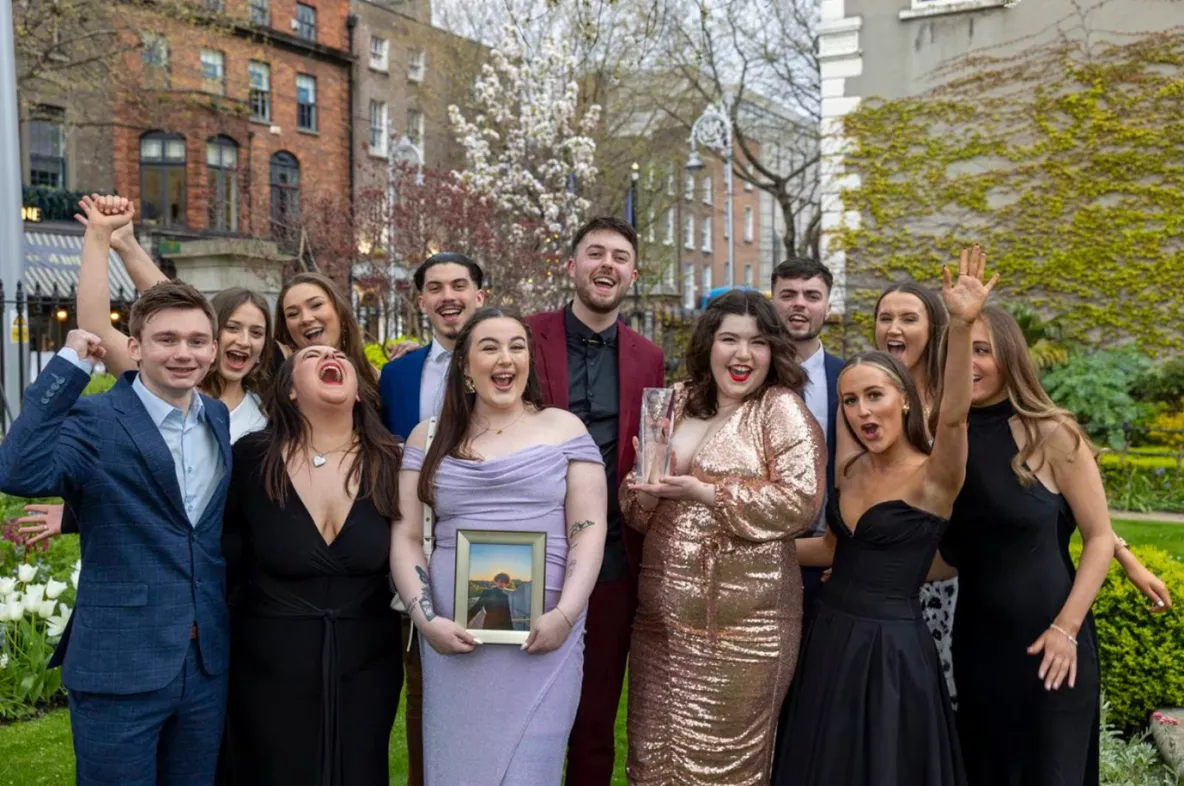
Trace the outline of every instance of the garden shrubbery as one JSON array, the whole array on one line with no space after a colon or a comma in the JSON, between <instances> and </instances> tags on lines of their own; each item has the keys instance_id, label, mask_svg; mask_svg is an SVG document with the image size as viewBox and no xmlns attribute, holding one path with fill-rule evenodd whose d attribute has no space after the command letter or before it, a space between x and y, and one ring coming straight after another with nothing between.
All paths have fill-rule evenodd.
<instances>
[{"instance_id":1,"label":"garden shrubbery","mask_svg":"<svg viewBox=\"0 0 1184 786\"><path fill-rule=\"evenodd\" d=\"M1128 462L1123 465L1103 460L1101 468L1109 505L1114 509L1143 512L1159 511L1174 512L1184 512L1184 472L1172 466L1150 466L1136 462Z\"/></svg>"}]
</instances>

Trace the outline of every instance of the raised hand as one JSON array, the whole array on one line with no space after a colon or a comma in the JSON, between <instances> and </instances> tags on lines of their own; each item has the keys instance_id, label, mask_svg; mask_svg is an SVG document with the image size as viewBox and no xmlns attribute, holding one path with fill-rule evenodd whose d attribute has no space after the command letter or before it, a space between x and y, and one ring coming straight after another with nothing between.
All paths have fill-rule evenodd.
<instances>
[{"instance_id":1,"label":"raised hand","mask_svg":"<svg viewBox=\"0 0 1184 786\"><path fill-rule=\"evenodd\" d=\"M82 215L75 218L86 225L88 230L104 231L110 233L113 241L116 231L125 229L126 234L132 233L131 225L135 214L134 206L127 198L114 196L102 196L93 194L80 200L80 206L85 214L85 221ZM125 235L120 241L127 240Z\"/></svg>"},{"instance_id":2,"label":"raised hand","mask_svg":"<svg viewBox=\"0 0 1184 786\"><path fill-rule=\"evenodd\" d=\"M122 255L128 252L136 243L133 223L129 221L128 223L117 228L111 233L110 242L111 248ZM95 208L94 197L85 195L80 200L79 207L83 212L74 214L74 219L85 227L89 228L90 222L86 214L89 206Z\"/></svg>"},{"instance_id":3,"label":"raised hand","mask_svg":"<svg viewBox=\"0 0 1184 786\"><path fill-rule=\"evenodd\" d=\"M992 277L988 283L983 283L986 267L986 255L977 244L971 249L963 249L960 256L959 268L957 281L952 283L948 266L943 266L943 283L942 294L951 320L958 320L965 323L972 323L977 319L998 279L998 274Z\"/></svg>"},{"instance_id":4,"label":"raised hand","mask_svg":"<svg viewBox=\"0 0 1184 786\"><path fill-rule=\"evenodd\" d=\"M69 331L63 346L73 349L77 354L80 360L86 360L95 361L100 360L105 356L105 351L101 344L101 339L95 334L79 329Z\"/></svg>"}]
</instances>

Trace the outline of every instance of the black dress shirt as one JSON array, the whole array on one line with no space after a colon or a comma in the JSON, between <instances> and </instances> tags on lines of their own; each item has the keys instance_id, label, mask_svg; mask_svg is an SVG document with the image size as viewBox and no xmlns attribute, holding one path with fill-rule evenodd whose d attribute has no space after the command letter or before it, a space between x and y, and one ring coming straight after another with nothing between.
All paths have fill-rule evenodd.
<instances>
[{"instance_id":1,"label":"black dress shirt","mask_svg":"<svg viewBox=\"0 0 1184 786\"><path fill-rule=\"evenodd\" d=\"M617 323L598 334L585 325L575 316L569 303L564 312L569 386L569 410L583 421L602 454L608 487L607 532L604 557L598 581L610 581L624 577L627 567L618 496L620 476L617 460L619 424L619 368L617 350Z\"/></svg>"}]
</instances>

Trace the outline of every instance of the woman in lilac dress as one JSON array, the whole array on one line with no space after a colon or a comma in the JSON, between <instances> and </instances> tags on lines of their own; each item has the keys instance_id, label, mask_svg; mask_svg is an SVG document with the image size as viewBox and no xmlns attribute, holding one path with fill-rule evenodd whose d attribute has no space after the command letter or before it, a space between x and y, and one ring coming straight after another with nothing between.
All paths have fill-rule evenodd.
<instances>
[{"instance_id":1,"label":"woman in lilac dress","mask_svg":"<svg viewBox=\"0 0 1184 786\"><path fill-rule=\"evenodd\" d=\"M449 371L440 423L425 456L427 423L421 423L409 437L400 474L401 519L395 526L390 563L400 595L406 599L421 640L424 689L424 765L426 786L559 785L567 743L579 701L583 666L584 612L600 568L606 530L607 491L599 450L578 418L563 410L544 408L531 357L529 330L518 316L491 307L477 312L459 335ZM457 530L546 532L545 612L533 621L525 645L483 643L453 620ZM423 504L435 510L435 550L428 566L421 545Z\"/></svg>"}]
</instances>

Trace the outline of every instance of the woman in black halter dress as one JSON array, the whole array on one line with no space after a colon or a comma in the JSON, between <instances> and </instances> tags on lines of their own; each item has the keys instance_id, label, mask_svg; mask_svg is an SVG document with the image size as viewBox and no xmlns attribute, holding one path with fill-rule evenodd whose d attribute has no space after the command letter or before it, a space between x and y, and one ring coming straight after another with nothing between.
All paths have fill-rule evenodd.
<instances>
[{"instance_id":1,"label":"woman in black halter dress","mask_svg":"<svg viewBox=\"0 0 1184 786\"><path fill-rule=\"evenodd\" d=\"M960 698L958 725L970 783L983 786L1080 786L1098 783L1099 675L1097 639L1089 610L1106 574L1115 547L1102 482L1088 441L1069 413L1055 406L1040 386L1019 327L1003 310L988 306L973 330L974 405L969 416L969 445L966 481L955 505L941 553L959 570L961 594L955 618L953 657ZM1079 569L1075 569L1067 549L1074 529L1081 529L1084 545Z\"/></svg>"},{"instance_id":2,"label":"woman in black halter dress","mask_svg":"<svg viewBox=\"0 0 1184 786\"><path fill-rule=\"evenodd\" d=\"M851 359L838 381L844 427L840 427L836 464L837 494L830 500L827 537L797 543L801 565L833 565L791 689L787 727L780 733L773 786L962 786L966 784L953 713L935 645L921 611L920 588L932 566L954 500L962 485L966 451L966 415L970 405L970 330L994 284L981 282L986 259L978 249L963 252L957 285L951 287L947 273L943 296L950 314L949 355L944 373L945 405L935 425L931 449L916 387L904 366L889 354L871 351Z\"/></svg>"}]
</instances>

